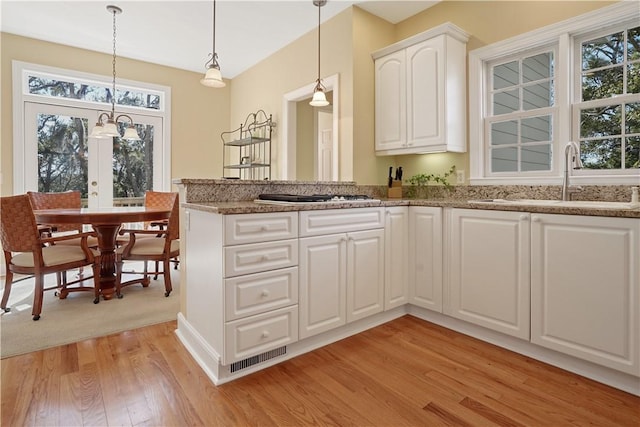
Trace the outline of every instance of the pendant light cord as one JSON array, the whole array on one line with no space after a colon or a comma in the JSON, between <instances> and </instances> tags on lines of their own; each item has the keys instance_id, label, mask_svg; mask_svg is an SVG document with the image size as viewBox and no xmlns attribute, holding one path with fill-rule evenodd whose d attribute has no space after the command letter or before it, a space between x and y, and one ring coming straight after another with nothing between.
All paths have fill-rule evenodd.
<instances>
[{"instance_id":1,"label":"pendant light cord","mask_svg":"<svg viewBox=\"0 0 640 427\"><path fill-rule=\"evenodd\" d=\"M213 3L213 39L212 37L213 45L213 50L212 54L214 57L216 53L215 46L215 38L216 14L216 0L214 0Z\"/></svg>"},{"instance_id":2,"label":"pendant light cord","mask_svg":"<svg viewBox=\"0 0 640 427\"><path fill-rule=\"evenodd\" d=\"M321 36L320 32L321 18L321 8L322 4L318 2L318 83L320 80L320 49L321 47L320 42Z\"/></svg>"}]
</instances>

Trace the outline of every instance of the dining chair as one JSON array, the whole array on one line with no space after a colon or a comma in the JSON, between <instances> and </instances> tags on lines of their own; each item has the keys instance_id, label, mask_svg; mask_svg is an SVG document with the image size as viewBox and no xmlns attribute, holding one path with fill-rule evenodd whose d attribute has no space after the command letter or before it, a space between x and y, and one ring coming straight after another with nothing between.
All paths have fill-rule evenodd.
<instances>
[{"instance_id":1,"label":"dining chair","mask_svg":"<svg viewBox=\"0 0 640 427\"><path fill-rule=\"evenodd\" d=\"M83 233L54 237L43 237L38 229L29 196L25 195L0 197L0 242L3 248L6 270L5 286L0 306L5 312L11 311L7 305L13 282L13 274L33 275L35 279L34 299L32 312L33 320L39 320L42 308L44 290L56 289L61 300L65 299L69 292L82 291L94 291L94 304L99 302L100 255L88 247L87 239L91 233ZM77 280L63 283L53 287L44 288L44 278L46 274L63 272L91 265L93 272L93 276L81 278ZM80 240L80 245L65 245L59 244L72 239ZM83 286L82 281L93 279L93 287Z\"/></svg>"},{"instance_id":2,"label":"dining chair","mask_svg":"<svg viewBox=\"0 0 640 427\"><path fill-rule=\"evenodd\" d=\"M143 229L120 229L119 235L129 235L125 243L116 250L116 294L118 298L122 297L121 288L140 282L144 288L150 284L148 276L153 275L163 274L165 286L165 297L169 296L172 290L170 271L170 263L179 256L179 211L178 194L173 192L164 192L146 191L145 196L145 207L150 208L166 209L171 211L165 227L158 229L147 228ZM144 261L144 270L140 272L123 272L123 261ZM143 278L122 282L122 273L127 274L141 274ZM155 271L149 271L147 261L155 261ZM162 266L162 272L158 269L160 262Z\"/></svg>"},{"instance_id":3,"label":"dining chair","mask_svg":"<svg viewBox=\"0 0 640 427\"><path fill-rule=\"evenodd\" d=\"M82 205L81 200L81 193L78 191L56 192L32 192L30 190L27 194L34 210L57 209L81 209ZM38 224L42 227L52 230L52 236L64 234L69 234L73 232L83 233L83 224L77 223L75 224ZM98 247L98 241L93 231L87 239L89 247ZM80 245L80 240L69 239L71 240L62 241L57 244L65 245Z\"/></svg>"}]
</instances>

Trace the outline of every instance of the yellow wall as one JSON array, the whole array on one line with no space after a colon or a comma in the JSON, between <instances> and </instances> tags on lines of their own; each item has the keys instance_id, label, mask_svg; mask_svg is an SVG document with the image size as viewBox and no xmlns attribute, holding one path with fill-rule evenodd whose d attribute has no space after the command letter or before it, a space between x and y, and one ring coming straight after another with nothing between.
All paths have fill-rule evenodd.
<instances>
[{"instance_id":1,"label":"yellow wall","mask_svg":"<svg viewBox=\"0 0 640 427\"><path fill-rule=\"evenodd\" d=\"M309 103L309 99L296 102L296 139L297 143L296 152L296 175L297 180L306 181L312 181L315 179L314 168L314 109Z\"/></svg>"},{"instance_id":2,"label":"yellow wall","mask_svg":"<svg viewBox=\"0 0 640 427\"><path fill-rule=\"evenodd\" d=\"M171 177L208 178L222 176L220 133L228 128L231 85L223 89L206 88L199 83L201 74L119 57L117 61L117 74L118 78L171 86L172 105L171 112L171 140L172 144L171 161ZM2 95L0 107L1 145L0 155L1 159L2 183L0 192L3 196L12 194L13 190L12 67L13 60L109 76L111 72L111 55L51 43L0 32L1 55L0 70L2 78L0 89Z\"/></svg>"},{"instance_id":3,"label":"yellow wall","mask_svg":"<svg viewBox=\"0 0 640 427\"><path fill-rule=\"evenodd\" d=\"M314 29L233 79L233 89L231 93L231 119L235 127L244 122L247 115L259 109L265 110L280 125L282 120L283 98L285 94L312 83L317 79L317 31ZM352 127L353 119L353 70L351 46L352 42L352 9L349 8L321 25L321 77L327 77L339 72L339 112L340 128L339 132L340 150L339 168L341 180L352 180L353 170L351 142L353 135ZM281 168L279 162L281 137L283 130L277 126L273 135L272 160L272 177L279 177Z\"/></svg>"}]
</instances>

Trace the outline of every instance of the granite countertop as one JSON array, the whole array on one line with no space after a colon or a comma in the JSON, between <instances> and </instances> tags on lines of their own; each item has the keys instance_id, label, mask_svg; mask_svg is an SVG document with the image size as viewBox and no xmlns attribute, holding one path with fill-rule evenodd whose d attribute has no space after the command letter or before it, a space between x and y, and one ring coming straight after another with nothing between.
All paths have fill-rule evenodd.
<instances>
[{"instance_id":1,"label":"granite countertop","mask_svg":"<svg viewBox=\"0 0 640 427\"><path fill-rule=\"evenodd\" d=\"M262 204L251 201L219 202L203 202L181 203L182 207L190 209L221 214L241 214L313 210L374 207L411 206L444 207L493 210L573 215L640 218L640 208L626 209L595 208L556 206L513 205L502 203L471 203L465 200L427 199L382 199L378 201L365 202L361 201L355 202L317 203L298 203L294 205Z\"/></svg>"}]
</instances>

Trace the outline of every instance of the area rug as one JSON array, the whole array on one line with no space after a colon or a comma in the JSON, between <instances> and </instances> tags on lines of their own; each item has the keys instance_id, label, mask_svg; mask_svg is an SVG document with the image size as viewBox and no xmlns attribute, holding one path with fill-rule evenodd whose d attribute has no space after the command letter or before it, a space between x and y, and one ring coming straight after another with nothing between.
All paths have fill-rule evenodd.
<instances>
[{"instance_id":1,"label":"area rug","mask_svg":"<svg viewBox=\"0 0 640 427\"><path fill-rule=\"evenodd\" d=\"M134 285L123 288L123 299L100 300L99 304L93 304L93 294L89 292L77 292L69 294L66 299L61 300L55 296L53 290L45 292L41 319L33 322L31 313L33 298L34 278L28 278L14 283L9 300L10 312L2 313L0 317L0 358L4 358L110 334L176 319L180 308L180 278L179 271L172 269L172 284L173 290L169 297L164 297L164 283L161 275L156 281L152 279L149 287L144 288L140 285ZM55 282L55 275L47 275L47 284Z\"/></svg>"}]
</instances>

